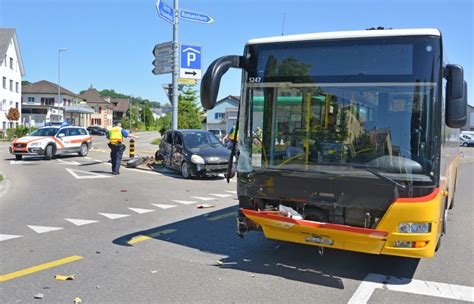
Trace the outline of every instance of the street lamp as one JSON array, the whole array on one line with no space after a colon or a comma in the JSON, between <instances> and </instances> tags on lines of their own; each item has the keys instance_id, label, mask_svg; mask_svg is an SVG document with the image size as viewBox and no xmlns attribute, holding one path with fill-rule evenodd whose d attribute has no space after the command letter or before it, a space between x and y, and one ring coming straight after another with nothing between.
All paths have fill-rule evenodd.
<instances>
[{"instance_id":1,"label":"street lamp","mask_svg":"<svg viewBox=\"0 0 474 304\"><path fill-rule=\"evenodd\" d=\"M66 48L61 48L59 49L58 50L58 106L57 104L58 110L58 120L59 122L60 105L60 64L61 52L63 52L67 50Z\"/></svg>"}]
</instances>

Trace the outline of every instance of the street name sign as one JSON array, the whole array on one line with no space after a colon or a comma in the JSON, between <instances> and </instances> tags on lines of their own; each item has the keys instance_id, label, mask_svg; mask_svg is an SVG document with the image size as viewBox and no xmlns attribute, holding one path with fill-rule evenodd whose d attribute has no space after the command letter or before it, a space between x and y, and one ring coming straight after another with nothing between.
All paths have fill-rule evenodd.
<instances>
[{"instance_id":1,"label":"street name sign","mask_svg":"<svg viewBox=\"0 0 474 304\"><path fill-rule=\"evenodd\" d=\"M168 22L172 24L174 24L174 9L162 1L161 0L157 0L159 1L156 4L156 8L158 12L159 16Z\"/></svg>"},{"instance_id":2,"label":"street name sign","mask_svg":"<svg viewBox=\"0 0 474 304\"><path fill-rule=\"evenodd\" d=\"M178 81L180 84L195 85L197 84L197 80L195 79L189 79L183 78L179 78Z\"/></svg>"},{"instance_id":3,"label":"street name sign","mask_svg":"<svg viewBox=\"0 0 474 304\"><path fill-rule=\"evenodd\" d=\"M200 46L184 45L183 43L181 46L180 58L181 56L180 73L180 78L193 79L201 79L201 52L202 50Z\"/></svg>"},{"instance_id":4,"label":"street name sign","mask_svg":"<svg viewBox=\"0 0 474 304\"><path fill-rule=\"evenodd\" d=\"M166 56L172 56L173 54L173 42L171 41L163 43L157 44L156 44L153 50L153 54L155 57Z\"/></svg>"},{"instance_id":5,"label":"street name sign","mask_svg":"<svg viewBox=\"0 0 474 304\"><path fill-rule=\"evenodd\" d=\"M212 17L205 14L200 13L186 10L180 10L179 13L180 19L196 22L203 23L210 23L214 22L214 19Z\"/></svg>"},{"instance_id":6,"label":"street name sign","mask_svg":"<svg viewBox=\"0 0 474 304\"><path fill-rule=\"evenodd\" d=\"M172 72L172 67L171 65L169 66L158 66L153 69L152 72L155 75L167 74Z\"/></svg>"},{"instance_id":7,"label":"street name sign","mask_svg":"<svg viewBox=\"0 0 474 304\"><path fill-rule=\"evenodd\" d=\"M173 52L173 42L172 41L168 42L162 43L155 45L155 46L152 52L155 57L153 64L155 67L152 72L156 75L166 74L172 72L173 62L174 62L173 57L174 59Z\"/></svg>"}]
</instances>

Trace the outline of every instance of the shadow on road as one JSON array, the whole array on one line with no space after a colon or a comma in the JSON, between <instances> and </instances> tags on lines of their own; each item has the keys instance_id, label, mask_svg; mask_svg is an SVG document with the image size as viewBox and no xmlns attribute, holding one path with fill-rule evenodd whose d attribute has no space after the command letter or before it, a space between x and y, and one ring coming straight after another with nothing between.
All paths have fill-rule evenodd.
<instances>
[{"instance_id":1,"label":"shadow on road","mask_svg":"<svg viewBox=\"0 0 474 304\"><path fill-rule=\"evenodd\" d=\"M243 271L255 274L263 274L275 276L291 280L340 289L344 289L342 278L362 280L370 273L384 274L397 277L412 278L419 263L419 259L414 259L373 255L330 249L325 249L324 254L320 256L316 247L264 239L263 233L250 232L242 240L236 235L235 226L235 216L229 213L237 213L237 207L231 207L211 213L206 216L197 216L189 219L143 231L138 231L115 239L113 243L120 246L134 246L127 243L136 236L151 236L156 241L169 242L206 252L226 256L212 267L217 267ZM160 232L172 229L177 231L161 236ZM221 219L214 220L220 215L228 216Z\"/></svg>"}]
</instances>

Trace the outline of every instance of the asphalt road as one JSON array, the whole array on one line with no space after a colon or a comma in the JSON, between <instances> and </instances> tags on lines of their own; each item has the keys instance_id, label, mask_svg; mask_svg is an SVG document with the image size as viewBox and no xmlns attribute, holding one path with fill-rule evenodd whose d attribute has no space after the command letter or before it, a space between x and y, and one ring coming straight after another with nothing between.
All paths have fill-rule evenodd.
<instances>
[{"instance_id":1,"label":"asphalt road","mask_svg":"<svg viewBox=\"0 0 474 304\"><path fill-rule=\"evenodd\" d=\"M267 240L260 233L250 233L242 240L235 233L236 194L235 181L228 184L222 179L184 180L168 170L158 173L122 168L120 176L109 175L110 165L106 163L108 156L104 139L94 138L94 149L87 158L65 157L48 161L33 157L17 163L8 154L6 145L0 144L0 171L7 175L12 185L11 190L0 198L0 303L72 303L77 296L85 303L346 303L412 303L429 301L433 303L461 303L455 297L459 294L474 302L473 223L473 205L474 149L466 148L460 172L455 210L450 211L447 236L435 258L420 260L362 254L326 249L322 257L314 247ZM156 134L144 134L137 142L137 150L153 151L157 148L148 143ZM54 275L74 275L74 279L64 281L55 279ZM199 210L196 205L208 203L216 207ZM33 299L38 294L43 294L43 299Z\"/></svg>"}]
</instances>

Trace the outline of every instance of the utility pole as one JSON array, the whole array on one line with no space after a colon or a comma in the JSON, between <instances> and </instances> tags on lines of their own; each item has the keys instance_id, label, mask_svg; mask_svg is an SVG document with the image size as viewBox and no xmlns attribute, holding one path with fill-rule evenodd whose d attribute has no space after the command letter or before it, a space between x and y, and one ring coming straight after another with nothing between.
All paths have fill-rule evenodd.
<instances>
[{"instance_id":1,"label":"utility pole","mask_svg":"<svg viewBox=\"0 0 474 304\"><path fill-rule=\"evenodd\" d=\"M178 39L179 21L179 13L178 0L174 0L174 12L173 35L173 59L172 82L172 129L177 131L178 127L178 88L179 66L179 43Z\"/></svg>"}]
</instances>

